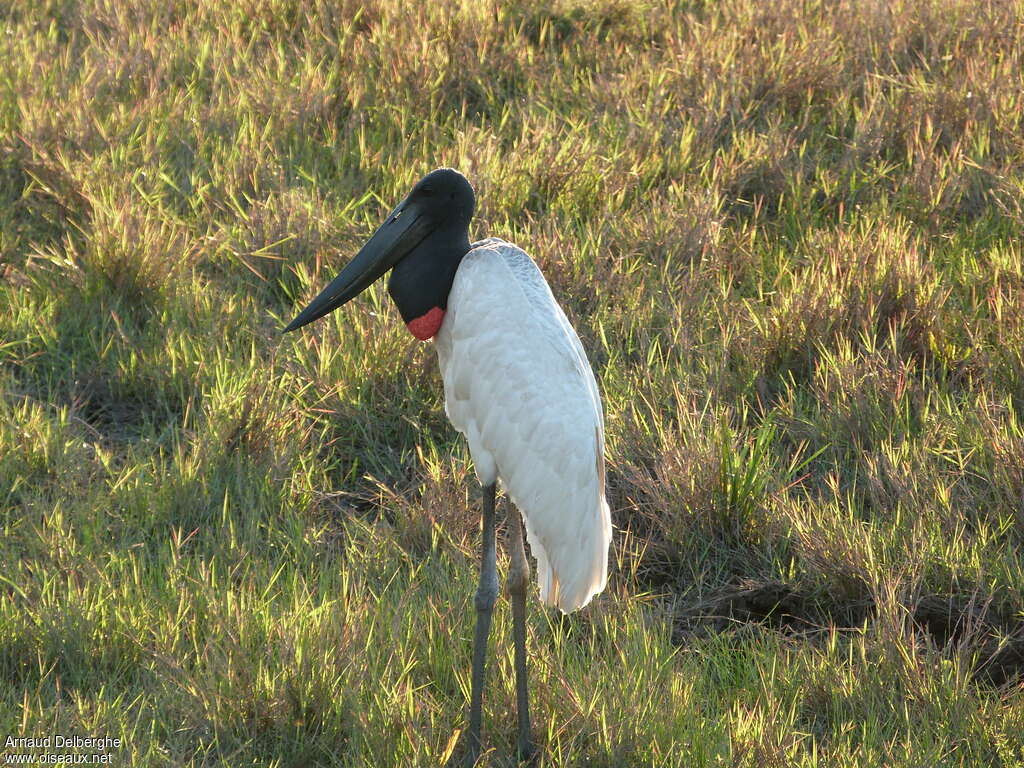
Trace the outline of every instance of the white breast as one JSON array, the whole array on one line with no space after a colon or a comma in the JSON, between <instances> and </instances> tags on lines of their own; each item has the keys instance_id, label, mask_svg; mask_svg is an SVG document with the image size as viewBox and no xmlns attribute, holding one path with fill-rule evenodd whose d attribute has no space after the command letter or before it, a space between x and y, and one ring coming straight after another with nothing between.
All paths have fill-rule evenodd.
<instances>
[{"instance_id":1,"label":"white breast","mask_svg":"<svg viewBox=\"0 0 1024 768\"><path fill-rule=\"evenodd\" d=\"M498 478L522 514L531 550L537 560L541 599L568 612L584 606L605 586L612 525L604 491L603 418L597 385L579 339L554 298L539 269L526 253L512 244L493 238L475 244L461 262L450 293L444 322L435 340L444 385L447 414L455 428L466 435L479 479L485 486Z\"/></svg>"}]
</instances>

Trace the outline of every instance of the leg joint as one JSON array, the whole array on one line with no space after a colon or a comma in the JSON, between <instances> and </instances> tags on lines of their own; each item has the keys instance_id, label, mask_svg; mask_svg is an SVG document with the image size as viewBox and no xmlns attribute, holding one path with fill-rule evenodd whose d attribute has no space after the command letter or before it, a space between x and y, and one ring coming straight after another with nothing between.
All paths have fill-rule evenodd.
<instances>
[{"instance_id":1,"label":"leg joint","mask_svg":"<svg viewBox=\"0 0 1024 768\"><path fill-rule=\"evenodd\" d=\"M474 598L474 606L478 612L491 611L496 601L499 589L496 576L492 575L490 578L482 578Z\"/></svg>"},{"instance_id":2,"label":"leg joint","mask_svg":"<svg viewBox=\"0 0 1024 768\"><path fill-rule=\"evenodd\" d=\"M506 582L509 594L515 596L525 596L527 591L528 583L528 576L529 572L525 565L513 562L509 569Z\"/></svg>"}]
</instances>

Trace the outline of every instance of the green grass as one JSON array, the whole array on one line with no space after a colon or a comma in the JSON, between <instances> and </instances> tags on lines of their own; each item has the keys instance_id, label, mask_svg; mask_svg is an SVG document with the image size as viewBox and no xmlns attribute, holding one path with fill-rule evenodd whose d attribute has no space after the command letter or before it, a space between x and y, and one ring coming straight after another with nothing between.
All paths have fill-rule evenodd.
<instances>
[{"instance_id":1,"label":"green grass","mask_svg":"<svg viewBox=\"0 0 1024 768\"><path fill-rule=\"evenodd\" d=\"M465 722L480 504L467 447L445 420L434 352L407 334L381 285L306 333L277 333L353 253L385 210L423 173L442 164L460 167L476 185L480 205L472 233L510 238L535 256L588 350L604 394L615 543L610 588L581 614L562 620L530 603L529 633L535 729L543 766L1024 766L1024 206L1024 5L1011 2L747 3L574 1L443 4L88 0L13 0L0 9L0 736L119 736L115 765L437 766ZM504 599L495 614L483 764L505 765L515 745L510 615Z\"/></svg>"}]
</instances>

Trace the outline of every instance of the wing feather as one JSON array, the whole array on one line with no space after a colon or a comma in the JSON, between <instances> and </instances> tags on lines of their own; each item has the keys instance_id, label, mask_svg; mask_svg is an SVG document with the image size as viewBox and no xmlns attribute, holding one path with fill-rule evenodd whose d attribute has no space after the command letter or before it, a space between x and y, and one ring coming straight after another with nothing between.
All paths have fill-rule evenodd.
<instances>
[{"instance_id":1,"label":"wing feather","mask_svg":"<svg viewBox=\"0 0 1024 768\"><path fill-rule=\"evenodd\" d=\"M611 524L604 490L603 417L596 381L579 340L532 259L520 249L501 240L491 239L475 244L459 266L448 302L448 309L436 343L445 390L446 410L454 426L466 435L480 481L486 485L499 479L522 514L530 547L537 560L541 599L567 612L581 607L605 587Z\"/></svg>"}]
</instances>

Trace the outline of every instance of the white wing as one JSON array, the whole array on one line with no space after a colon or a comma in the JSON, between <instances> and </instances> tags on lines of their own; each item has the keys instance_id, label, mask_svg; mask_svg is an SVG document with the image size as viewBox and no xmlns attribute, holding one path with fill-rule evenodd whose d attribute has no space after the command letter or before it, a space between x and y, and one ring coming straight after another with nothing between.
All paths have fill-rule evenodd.
<instances>
[{"instance_id":1,"label":"white wing","mask_svg":"<svg viewBox=\"0 0 1024 768\"><path fill-rule=\"evenodd\" d=\"M524 251L509 243L493 238L475 244L458 267L443 324L435 340L445 390L446 412L454 427L466 435L479 479L486 486L498 478L522 514L531 550L537 560L541 599L568 612L584 606L605 587L611 524L604 490L603 415L596 382L580 342L534 262Z\"/></svg>"}]
</instances>

